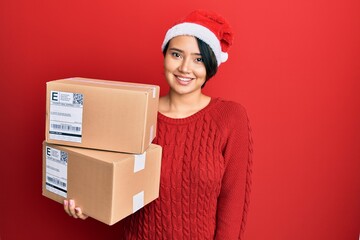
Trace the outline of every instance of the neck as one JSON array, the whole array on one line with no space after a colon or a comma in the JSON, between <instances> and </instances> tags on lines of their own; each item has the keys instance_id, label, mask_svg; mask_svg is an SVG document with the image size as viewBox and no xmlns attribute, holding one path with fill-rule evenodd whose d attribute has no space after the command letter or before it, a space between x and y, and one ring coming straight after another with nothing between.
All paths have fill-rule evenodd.
<instances>
[{"instance_id":1,"label":"neck","mask_svg":"<svg viewBox=\"0 0 360 240\"><path fill-rule=\"evenodd\" d=\"M161 99L159 109L161 113L170 117L179 118L183 118L191 115L195 113L207 105L211 98L205 95L200 92L200 94L189 94L181 95L170 91L168 94Z\"/></svg>"},{"instance_id":2,"label":"neck","mask_svg":"<svg viewBox=\"0 0 360 240\"><path fill-rule=\"evenodd\" d=\"M187 94L183 95L177 94L174 92L170 91L168 94L168 101L169 107L175 109L184 108L188 109L193 107L191 106L198 106L201 102L204 97L204 96L201 92L198 94Z\"/></svg>"}]
</instances>

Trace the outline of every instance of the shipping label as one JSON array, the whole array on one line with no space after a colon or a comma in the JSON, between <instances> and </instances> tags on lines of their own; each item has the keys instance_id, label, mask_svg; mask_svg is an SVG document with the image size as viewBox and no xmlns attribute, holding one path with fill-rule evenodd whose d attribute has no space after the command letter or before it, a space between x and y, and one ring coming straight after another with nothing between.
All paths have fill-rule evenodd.
<instances>
[{"instance_id":1,"label":"shipping label","mask_svg":"<svg viewBox=\"0 0 360 240\"><path fill-rule=\"evenodd\" d=\"M49 116L50 120L49 125L49 138L55 140L59 140L72 142L81 143L82 137L82 126L83 104L83 94L66 92L55 91L51 91L50 98L50 111Z\"/></svg>"},{"instance_id":2,"label":"shipping label","mask_svg":"<svg viewBox=\"0 0 360 240\"><path fill-rule=\"evenodd\" d=\"M63 197L67 199L67 171L68 157L68 153L51 147L46 146L46 188L47 190Z\"/></svg>"}]
</instances>

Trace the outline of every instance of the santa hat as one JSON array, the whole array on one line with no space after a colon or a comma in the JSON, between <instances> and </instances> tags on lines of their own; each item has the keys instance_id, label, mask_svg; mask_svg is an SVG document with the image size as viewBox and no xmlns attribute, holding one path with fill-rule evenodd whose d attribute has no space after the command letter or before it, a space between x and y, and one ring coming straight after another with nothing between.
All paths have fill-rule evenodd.
<instances>
[{"instance_id":1,"label":"santa hat","mask_svg":"<svg viewBox=\"0 0 360 240\"><path fill-rule=\"evenodd\" d=\"M233 34L231 29L229 25L225 19L217 14L213 12L204 10L197 10L192 12L187 16L181 20L168 30L165 36L164 40L162 44L162 51L168 42L173 38L177 36L184 35L188 35L196 37L208 44L213 51L215 55L217 60L218 66L222 63L227 61L228 57L227 51L232 44L233 38Z\"/></svg>"}]
</instances>

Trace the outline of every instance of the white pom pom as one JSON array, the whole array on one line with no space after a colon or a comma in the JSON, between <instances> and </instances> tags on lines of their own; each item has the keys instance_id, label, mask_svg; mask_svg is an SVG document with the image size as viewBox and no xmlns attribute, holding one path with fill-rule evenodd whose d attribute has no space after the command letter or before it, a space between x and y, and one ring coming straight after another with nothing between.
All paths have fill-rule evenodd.
<instances>
[{"instance_id":1,"label":"white pom pom","mask_svg":"<svg viewBox=\"0 0 360 240\"><path fill-rule=\"evenodd\" d=\"M227 61L228 59L228 53L224 52L221 52L221 62L223 63Z\"/></svg>"}]
</instances>

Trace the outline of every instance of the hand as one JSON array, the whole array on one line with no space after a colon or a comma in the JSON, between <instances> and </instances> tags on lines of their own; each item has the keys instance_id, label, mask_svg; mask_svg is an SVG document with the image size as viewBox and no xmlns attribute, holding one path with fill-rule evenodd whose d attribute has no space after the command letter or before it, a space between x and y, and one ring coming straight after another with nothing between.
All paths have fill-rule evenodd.
<instances>
[{"instance_id":1,"label":"hand","mask_svg":"<svg viewBox=\"0 0 360 240\"><path fill-rule=\"evenodd\" d=\"M75 201L72 199L68 199L70 200L65 199L64 202L64 209L66 213L70 216L74 217L75 218L79 218L83 220L84 220L89 217L85 214L83 214L81 208L77 207L75 207Z\"/></svg>"}]
</instances>

